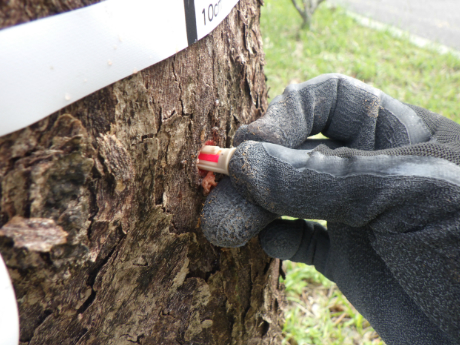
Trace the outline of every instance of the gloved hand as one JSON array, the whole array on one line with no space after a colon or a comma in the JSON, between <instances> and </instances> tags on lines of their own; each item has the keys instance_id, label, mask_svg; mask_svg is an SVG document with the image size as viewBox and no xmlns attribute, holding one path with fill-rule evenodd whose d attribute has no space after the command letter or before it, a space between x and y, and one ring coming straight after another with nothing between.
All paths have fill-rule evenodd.
<instances>
[{"instance_id":1,"label":"gloved hand","mask_svg":"<svg viewBox=\"0 0 460 345\"><path fill-rule=\"evenodd\" d=\"M202 227L208 239L218 246L240 246L264 229L259 236L262 247L269 256L312 264L336 284L350 301L368 320L387 344L460 344L460 126L446 118L421 108L401 103L378 90L352 78L336 74L320 76L302 84L292 85L272 101L265 115L248 126L242 126L236 133L233 145L238 146L229 166L230 178L222 181L209 196L203 211ZM304 219L322 219L328 222L327 230L318 224L301 220L291 221L276 219L283 215ZM306 138L321 132L331 140L318 142Z\"/></svg>"}]
</instances>

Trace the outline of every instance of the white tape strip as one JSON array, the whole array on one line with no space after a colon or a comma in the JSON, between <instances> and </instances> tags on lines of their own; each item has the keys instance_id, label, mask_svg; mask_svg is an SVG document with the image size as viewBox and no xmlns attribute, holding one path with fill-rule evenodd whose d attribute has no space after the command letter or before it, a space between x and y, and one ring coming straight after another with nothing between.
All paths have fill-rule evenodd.
<instances>
[{"instance_id":1,"label":"white tape strip","mask_svg":"<svg viewBox=\"0 0 460 345\"><path fill-rule=\"evenodd\" d=\"M239 0L128 0L108 0L91 6L6 29L0 31L0 136L25 127L70 104L100 89L169 57L211 32L230 12Z\"/></svg>"},{"instance_id":2,"label":"white tape strip","mask_svg":"<svg viewBox=\"0 0 460 345\"><path fill-rule=\"evenodd\" d=\"M18 312L15 295L8 272L1 255L0 256L0 345L17 345L19 342L19 325Z\"/></svg>"}]
</instances>

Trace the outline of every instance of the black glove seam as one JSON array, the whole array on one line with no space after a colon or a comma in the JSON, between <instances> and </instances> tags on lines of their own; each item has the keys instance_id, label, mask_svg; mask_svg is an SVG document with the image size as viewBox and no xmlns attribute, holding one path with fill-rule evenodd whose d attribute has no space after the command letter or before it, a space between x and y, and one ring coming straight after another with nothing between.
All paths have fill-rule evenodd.
<instances>
[{"instance_id":1,"label":"black glove seam","mask_svg":"<svg viewBox=\"0 0 460 345\"><path fill-rule=\"evenodd\" d=\"M305 230L305 221L304 219L304 223L302 227L302 236L298 244L298 246L295 253L287 260L290 260L295 257L298 253L301 247L302 247L303 239L304 241L306 231Z\"/></svg>"},{"instance_id":2,"label":"black glove seam","mask_svg":"<svg viewBox=\"0 0 460 345\"><path fill-rule=\"evenodd\" d=\"M323 134L328 130L332 121L333 115L334 115L337 108L337 104L339 91L339 87L342 86L343 82L347 80L343 78L339 75L338 76L334 76L338 81L336 88L336 96L334 102L334 108L329 114L328 119L322 131L320 132ZM361 91L375 98L379 101L379 109L381 106L381 98L374 94L364 89L357 87L359 86L354 86L356 87ZM375 89L382 93L384 92L379 89ZM323 85L321 84L328 82L326 81L317 85ZM334 78L329 79L330 80Z\"/></svg>"},{"instance_id":3,"label":"black glove seam","mask_svg":"<svg viewBox=\"0 0 460 345\"><path fill-rule=\"evenodd\" d=\"M311 262L308 264L310 265L315 265L315 259L317 247L317 243L316 239L317 229L314 229L312 235L310 242L309 248L310 246L314 246L313 247L311 250L312 255L311 256Z\"/></svg>"},{"instance_id":4,"label":"black glove seam","mask_svg":"<svg viewBox=\"0 0 460 345\"><path fill-rule=\"evenodd\" d=\"M322 134L328 130L332 121L333 115L335 113L337 106L337 99L339 86L341 85L342 79L340 76L335 76L333 77L337 79L336 92L336 96L334 100L334 108L330 110L328 118L324 127L321 131ZM326 81L321 84L318 85L321 85L327 82L328 81Z\"/></svg>"}]
</instances>

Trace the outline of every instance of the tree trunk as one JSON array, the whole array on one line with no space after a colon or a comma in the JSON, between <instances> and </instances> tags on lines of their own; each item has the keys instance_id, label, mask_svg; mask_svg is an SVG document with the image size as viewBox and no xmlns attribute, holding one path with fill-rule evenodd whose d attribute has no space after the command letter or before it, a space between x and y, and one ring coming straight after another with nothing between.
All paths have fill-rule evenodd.
<instances>
[{"instance_id":1,"label":"tree trunk","mask_svg":"<svg viewBox=\"0 0 460 345\"><path fill-rule=\"evenodd\" d=\"M283 319L281 308L283 300L279 285L280 261L267 258L255 238L245 247L230 250L215 247L206 241L200 229L199 215L204 199L195 163L197 150L210 138L227 148L238 125L256 120L267 108L267 93L263 71L264 57L259 26L259 4L257 0L241 0L226 19L208 36L168 59L105 88L26 128L0 138L0 250L13 281L20 312L21 344L280 344ZM0 3L0 28L84 6L96 1L74 0L70 1L20 0Z\"/></svg>"}]
</instances>

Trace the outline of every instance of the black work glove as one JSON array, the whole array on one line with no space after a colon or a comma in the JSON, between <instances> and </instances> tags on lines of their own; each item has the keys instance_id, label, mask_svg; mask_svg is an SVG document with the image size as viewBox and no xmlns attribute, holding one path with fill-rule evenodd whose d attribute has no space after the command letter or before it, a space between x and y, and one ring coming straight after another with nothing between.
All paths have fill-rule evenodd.
<instances>
[{"instance_id":1,"label":"black work glove","mask_svg":"<svg viewBox=\"0 0 460 345\"><path fill-rule=\"evenodd\" d=\"M378 90L352 78L336 74L321 76L299 85L292 85L272 101L264 117L238 130L233 144L238 147L229 165L230 178L223 180L209 196L203 211L202 227L208 239L215 245L233 247L243 245L264 228L259 237L262 246L269 256L312 264L327 277L335 282L347 298L368 320L387 344L456 344L460 342L460 126L441 116L421 108L401 103ZM328 221L328 230L313 222L279 220L281 214L304 219L322 219ZM318 142L306 138L321 132L331 140Z\"/></svg>"}]
</instances>

